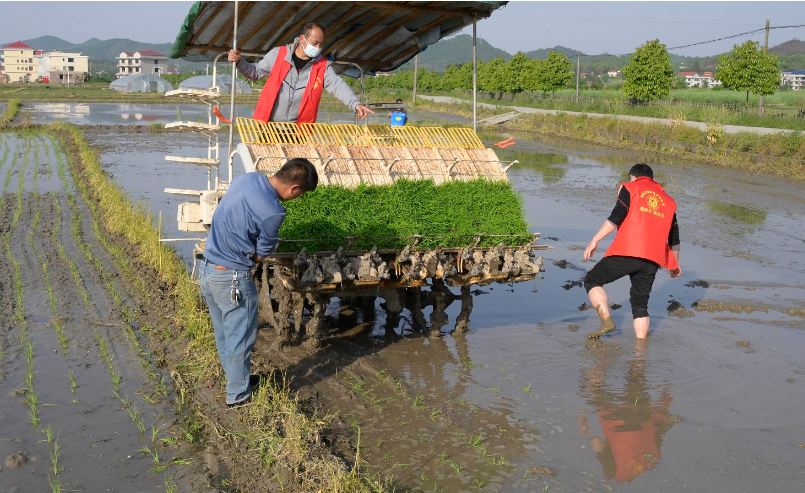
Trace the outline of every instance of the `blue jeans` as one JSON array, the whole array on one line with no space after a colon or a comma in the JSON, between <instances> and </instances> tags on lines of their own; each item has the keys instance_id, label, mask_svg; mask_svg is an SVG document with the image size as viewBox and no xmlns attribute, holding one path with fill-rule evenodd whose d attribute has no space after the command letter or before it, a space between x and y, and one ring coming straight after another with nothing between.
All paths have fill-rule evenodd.
<instances>
[{"instance_id":1,"label":"blue jeans","mask_svg":"<svg viewBox=\"0 0 805 493\"><path fill-rule=\"evenodd\" d=\"M217 270L216 265L206 260L202 260L200 274L201 291L208 306L214 330L216 344L220 360L226 376L226 404L236 404L250 397L251 393L249 386L251 352L256 340L258 320L258 294L251 276L251 270ZM240 294L234 303L232 294L233 272L236 277Z\"/></svg>"}]
</instances>

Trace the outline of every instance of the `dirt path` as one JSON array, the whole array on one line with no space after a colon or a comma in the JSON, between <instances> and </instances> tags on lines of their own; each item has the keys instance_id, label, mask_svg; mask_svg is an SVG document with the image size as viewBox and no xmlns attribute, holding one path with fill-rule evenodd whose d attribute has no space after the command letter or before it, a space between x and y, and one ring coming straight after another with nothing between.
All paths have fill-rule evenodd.
<instances>
[{"instance_id":1,"label":"dirt path","mask_svg":"<svg viewBox=\"0 0 805 493\"><path fill-rule=\"evenodd\" d=\"M496 105L485 103L478 103L478 106L493 109L505 108L523 113L552 114L584 115L597 118L606 117L648 123L661 123L665 125L672 123L671 119L611 114L593 113L555 110L505 105ZM760 134L785 134L795 132L795 130L729 125L723 125L723 132L730 134L746 132ZM438 103L467 104L473 101L444 96L430 96L420 95L421 98ZM708 124L702 122L688 121L682 121L683 125L705 131L707 131Z\"/></svg>"}]
</instances>

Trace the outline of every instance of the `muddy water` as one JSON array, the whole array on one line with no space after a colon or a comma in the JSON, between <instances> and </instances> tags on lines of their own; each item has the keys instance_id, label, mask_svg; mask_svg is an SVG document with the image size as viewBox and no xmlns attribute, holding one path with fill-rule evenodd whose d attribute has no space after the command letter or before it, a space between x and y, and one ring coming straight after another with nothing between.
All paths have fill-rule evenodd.
<instances>
[{"instance_id":1,"label":"muddy water","mask_svg":"<svg viewBox=\"0 0 805 493\"><path fill-rule=\"evenodd\" d=\"M207 122L211 115L211 108L196 104L143 104L109 103L49 103L27 102L20 108L20 115L30 115L31 122L37 124L47 124L61 121L79 125L142 125L171 123L176 121ZM330 123L354 123L354 116L341 110L335 102L322 108L319 117L319 122ZM411 122L434 122L445 121L444 115L428 112L411 114ZM235 104L235 116L251 118L254 110L254 104ZM388 124L387 112L379 112L368 120L373 124ZM219 107L222 114L229 118L230 105L222 103ZM452 117L447 121L454 122L466 122L466 118ZM0 105L0 115L3 109Z\"/></svg>"},{"instance_id":2,"label":"muddy water","mask_svg":"<svg viewBox=\"0 0 805 493\"><path fill-rule=\"evenodd\" d=\"M463 300L458 292L404 292L401 311L382 298L333 299L327 312L334 340L315 355L297 348L280 355L270 353L271 329L262 330L255 357L256 368L285 367L301 391L338 416L333 433L355 444L360 436L360 456L370 470L391 474L398 487L415 491L709 491L802 491L805 486L805 391L805 303L805 267L799 254L805 241L805 198L798 184L689 163L546 140L526 134L481 135L488 144L514 135L517 145L497 153L501 159L521 161L509 173L514 187L521 193L531 225L554 250L546 252L546 271L538 282L474 287ZM650 303L652 330L648 345L635 345L625 279L607 287L618 329L595 345L588 345L583 334L597 325L580 281L593 264L581 262L582 250L613 207L616 188L633 162L649 162L659 180L679 203L683 275L673 281L666 272L659 272ZM91 132L87 138L101 149L103 162L116 181L163 212L163 227L173 235L175 204L160 191L165 187L192 188L204 185L205 171L163 162L164 155L201 152L204 143L185 136L117 135ZM470 313L470 331L464 335L450 332L461 312Z\"/></svg>"},{"instance_id":3,"label":"muddy water","mask_svg":"<svg viewBox=\"0 0 805 493\"><path fill-rule=\"evenodd\" d=\"M136 331L120 317L120 307L130 303L119 274L93 235L87 207L80 199L68 172L65 156L57 141L47 134L1 132L0 137L0 175L3 185L0 225L2 244L0 279L0 389L0 483L6 492L49 491L158 491L184 474L169 465L170 459L179 459L173 446L177 435L169 429L174 419L163 373L150 362L147 352L138 355L133 340L140 340ZM203 479L187 477L189 483L203 489ZM153 469L165 466L166 472Z\"/></svg>"}]
</instances>

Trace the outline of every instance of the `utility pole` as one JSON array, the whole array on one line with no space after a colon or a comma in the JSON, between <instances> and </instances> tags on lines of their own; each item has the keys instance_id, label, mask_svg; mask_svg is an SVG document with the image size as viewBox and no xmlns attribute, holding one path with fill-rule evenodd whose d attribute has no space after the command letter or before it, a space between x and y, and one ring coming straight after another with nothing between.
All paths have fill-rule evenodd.
<instances>
[{"instance_id":1,"label":"utility pole","mask_svg":"<svg viewBox=\"0 0 805 493\"><path fill-rule=\"evenodd\" d=\"M477 132L477 40L477 12L473 12L473 31L472 38L473 72L473 132Z\"/></svg>"},{"instance_id":2,"label":"utility pole","mask_svg":"<svg viewBox=\"0 0 805 493\"><path fill-rule=\"evenodd\" d=\"M415 56L413 82L413 86L412 105L415 106L416 104L417 89L418 67L418 54Z\"/></svg>"},{"instance_id":3,"label":"utility pole","mask_svg":"<svg viewBox=\"0 0 805 493\"><path fill-rule=\"evenodd\" d=\"M770 26L770 22L767 18L765 32L764 49L764 53L768 53L768 42ZM759 97L759 107L758 112L759 116L763 116L765 114L764 101L764 96L761 94Z\"/></svg>"},{"instance_id":4,"label":"utility pole","mask_svg":"<svg viewBox=\"0 0 805 493\"><path fill-rule=\"evenodd\" d=\"M576 103L578 103L579 99L579 87L580 81L579 83L580 75L580 54L578 50L577 52L577 63L576 84Z\"/></svg>"}]
</instances>

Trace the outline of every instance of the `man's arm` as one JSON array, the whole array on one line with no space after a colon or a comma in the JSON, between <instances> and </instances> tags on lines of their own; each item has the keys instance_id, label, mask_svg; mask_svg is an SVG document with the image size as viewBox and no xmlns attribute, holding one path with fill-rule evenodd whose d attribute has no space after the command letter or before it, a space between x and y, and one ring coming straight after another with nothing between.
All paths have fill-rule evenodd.
<instances>
[{"instance_id":1,"label":"man's arm","mask_svg":"<svg viewBox=\"0 0 805 493\"><path fill-rule=\"evenodd\" d=\"M676 213L675 213L672 221L672 225L669 234L669 244L677 262L679 264L680 247L679 232ZM681 266L677 268L670 270L671 277L675 278L680 276L682 271Z\"/></svg>"},{"instance_id":2,"label":"man's arm","mask_svg":"<svg viewBox=\"0 0 805 493\"><path fill-rule=\"evenodd\" d=\"M588 245L584 252L583 260L586 261L591 258L597 247L598 242L616 230L624 221L629 211L630 203L630 193L625 187L621 186L618 192L618 199L610 215Z\"/></svg>"},{"instance_id":3,"label":"man's arm","mask_svg":"<svg viewBox=\"0 0 805 493\"><path fill-rule=\"evenodd\" d=\"M265 57L256 64L251 63L242 58L239 51L234 50L230 50L228 57L229 62L237 62L236 67L241 74L249 80L256 81L269 75L278 55L278 49L274 48L267 53Z\"/></svg>"},{"instance_id":4,"label":"man's arm","mask_svg":"<svg viewBox=\"0 0 805 493\"><path fill-rule=\"evenodd\" d=\"M585 262L589 259L592 258L593 254L597 248L598 242L613 232L617 229L616 225L608 220L605 221L599 230L585 249L583 259Z\"/></svg>"},{"instance_id":5,"label":"man's arm","mask_svg":"<svg viewBox=\"0 0 805 493\"><path fill-rule=\"evenodd\" d=\"M370 114L374 114L374 112L361 104L359 99L352 90L342 78L337 75L329 62L325 70L324 83L324 89L338 99L344 104L350 108L350 110L356 112L359 118L363 119Z\"/></svg>"},{"instance_id":6,"label":"man's arm","mask_svg":"<svg viewBox=\"0 0 805 493\"><path fill-rule=\"evenodd\" d=\"M278 234L285 218L285 214L278 214L266 218L260 225L260 234L257 239L256 250L253 259L256 263L261 261L275 251L276 246L278 242Z\"/></svg>"}]
</instances>

